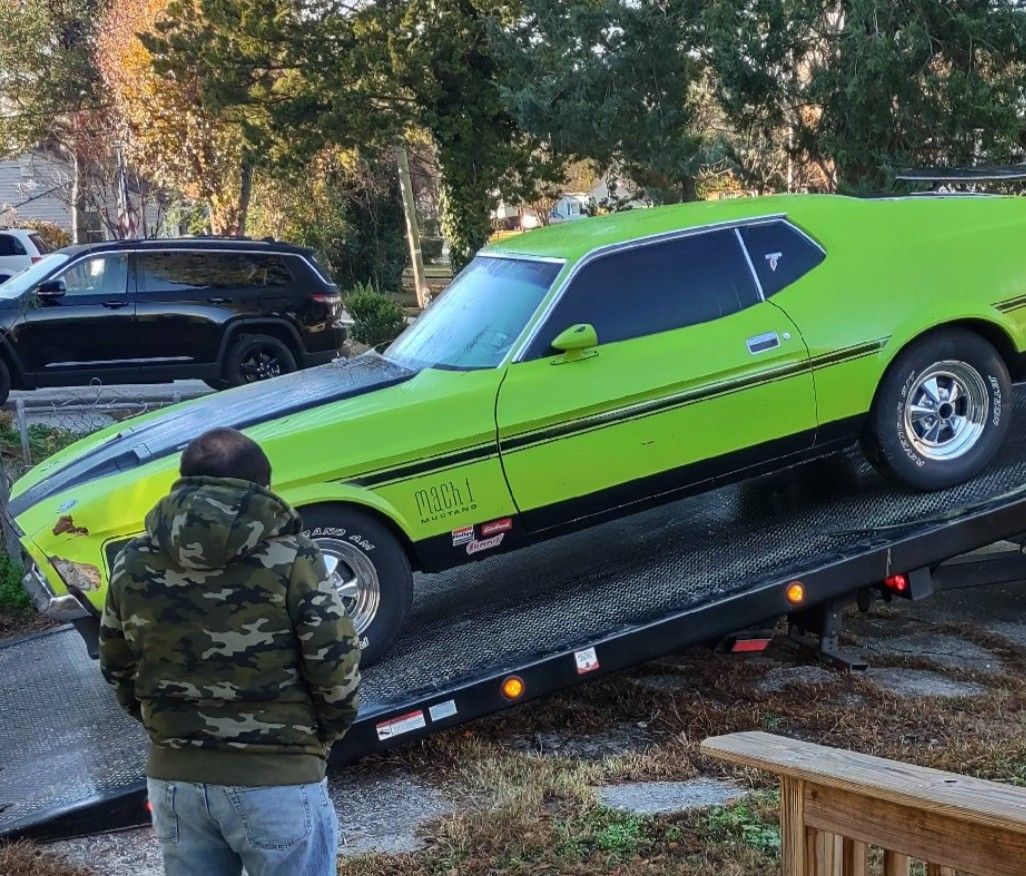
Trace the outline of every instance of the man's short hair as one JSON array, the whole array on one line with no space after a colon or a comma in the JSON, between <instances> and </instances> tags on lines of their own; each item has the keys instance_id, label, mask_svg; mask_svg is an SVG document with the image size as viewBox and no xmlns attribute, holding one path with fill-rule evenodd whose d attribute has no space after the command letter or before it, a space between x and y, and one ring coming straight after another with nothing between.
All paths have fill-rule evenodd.
<instances>
[{"instance_id":1,"label":"man's short hair","mask_svg":"<svg viewBox=\"0 0 1026 876\"><path fill-rule=\"evenodd\" d=\"M205 477L228 478L250 481L269 488L271 481L271 465L265 453L257 443L240 432L230 428L218 428L206 432L191 442L183 453L180 466L181 477Z\"/></svg>"}]
</instances>

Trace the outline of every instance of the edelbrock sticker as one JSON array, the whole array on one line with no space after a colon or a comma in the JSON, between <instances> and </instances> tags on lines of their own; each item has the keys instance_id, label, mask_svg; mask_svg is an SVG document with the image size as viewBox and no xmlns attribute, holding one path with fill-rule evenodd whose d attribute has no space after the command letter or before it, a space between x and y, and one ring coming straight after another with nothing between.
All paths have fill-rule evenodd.
<instances>
[{"instance_id":1,"label":"edelbrock sticker","mask_svg":"<svg viewBox=\"0 0 1026 876\"><path fill-rule=\"evenodd\" d=\"M481 535L485 538L510 531L513 527L513 519L508 517L486 523L481 525Z\"/></svg>"},{"instance_id":2,"label":"edelbrock sticker","mask_svg":"<svg viewBox=\"0 0 1026 876\"><path fill-rule=\"evenodd\" d=\"M417 710L380 723L376 725L377 736L381 742L426 727L426 719L423 710Z\"/></svg>"},{"instance_id":3,"label":"edelbrock sticker","mask_svg":"<svg viewBox=\"0 0 1026 876\"><path fill-rule=\"evenodd\" d=\"M471 555L498 547L502 543L505 533L501 533L493 537L479 540L474 540L467 544L466 549L467 554Z\"/></svg>"},{"instance_id":4,"label":"edelbrock sticker","mask_svg":"<svg viewBox=\"0 0 1026 876\"><path fill-rule=\"evenodd\" d=\"M577 672L582 675L598 670L600 666L595 647L590 647L575 652L575 657Z\"/></svg>"},{"instance_id":5,"label":"edelbrock sticker","mask_svg":"<svg viewBox=\"0 0 1026 876\"><path fill-rule=\"evenodd\" d=\"M437 722L457 715L457 707L454 700L448 700L429 707L429 714L432 722Z\"/></svg>"},{"instance_id":6,"label":"edelbrock sticker","mask_svg":"<svg viewBox=\"0 0 1026 876\"><path fill-rule=\"evenodd\" d=\"M465 526L452 531L452 543L454 547L462 545L474 540L474 526Z\"/></svg>"}]
</instances>

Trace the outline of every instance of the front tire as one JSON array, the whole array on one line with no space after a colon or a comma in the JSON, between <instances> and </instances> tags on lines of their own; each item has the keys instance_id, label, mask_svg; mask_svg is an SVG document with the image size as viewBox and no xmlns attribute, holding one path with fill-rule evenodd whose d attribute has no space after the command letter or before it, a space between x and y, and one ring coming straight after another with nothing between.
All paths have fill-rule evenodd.
<instances>
[{"instance_id":1,"label":"front tire","mask_svg":"<svg viewBox=\"0 0 1026 876\"><path fill-rule=\"evenodd\" d=\"M918 340L902 352L887 371L877 391L862 443L867 457L882 474L919 490L937 490L963 483L982 471L998 453L1009 427L1011 411L1011 382L1005 362L990 343L967 329L944 329Z\"/></svg>"},{"instance_id":2,"label":"front tire","mask_svg":"<svg viewBox=\"0 0 1026 876\"><path fill-rule=\"evenodd\" d=\"M304 534L320 547L336 588L346 604L361 641L361 666L370 666L382 658L405 624L412 606L412 572L405 550L389 529L375 518L345 506L317 506L302 511Z\"/></svg>"}]
</instances>

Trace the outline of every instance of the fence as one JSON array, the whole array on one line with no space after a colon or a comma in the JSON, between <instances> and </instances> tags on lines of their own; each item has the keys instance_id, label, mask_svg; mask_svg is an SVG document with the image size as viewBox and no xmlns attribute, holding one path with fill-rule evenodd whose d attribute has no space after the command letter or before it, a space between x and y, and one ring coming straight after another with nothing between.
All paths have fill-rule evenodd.
<instances>
[{"instance_id":1,"label":"fence","mask_svg":"<svg viewBox=\"0 0 1026 876\"><path fill-rule=\"evenodd\" d=\"M15 480L29 468L73 441L118 422L203 394L203 390L171 388L161 391L130 392L101 384L66 391L59 400L42 394L37 398L30 394L20 396L0 411L0 477Z\"/></svg>"},{"instance_id":2,"label":"fence","mask_svg":"<svg viewBox=\"0 0 1026 876\"><path fill-rule=\"evenodd\" d=\"M703 753L736 765L772 772L781 778L780 824L783 876L865 876L872 871L870 849L881 849L884 876L910 876L913 859L924 862L927 876L1015 876L1026 871L1026 789L924 768L758 732L748 732L707 739L702 745Z\"/></svg>"}]
</instances>

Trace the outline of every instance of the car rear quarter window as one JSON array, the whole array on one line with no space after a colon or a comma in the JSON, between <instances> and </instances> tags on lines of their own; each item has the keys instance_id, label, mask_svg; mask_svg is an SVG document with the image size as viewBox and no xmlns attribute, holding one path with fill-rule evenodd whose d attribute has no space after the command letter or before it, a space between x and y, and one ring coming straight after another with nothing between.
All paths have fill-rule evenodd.
<instances>
[{"instance_id":1,"label":"car rear quarter window","mask_svg":"<svg viewBox=\"0 0 1026 876\"><path fill-rule=\"evenodd\" d=\"M292 274L284 258L276 255L224 252L156 251L140 254L139 259L140 286L144 291L179 292L201 289L229 290L234 289L259 289L286 286L292 282Z\"/></svg>"},{"instance_id":2,"label":"car rear quarter window","mask_svg":"<svg viewBox=\"0 0 1026 876\"><path fill-rule=\"evenodd\" d=\"M720 230L624 249L591 260L577 273L530 348L528 359L549 355L552 341L567 328L580 322L593 324L601 345L711 321L735 313L759 301L758 292L734 230Z\"/></svg>"},{"instance_id":3,"label":"car rear quarter window","mask_svg":"<svg viewBox=\"0 0 1026 876\"><path fill-rule=\"evenodd\" d=\"M742 227L741 233L766 297L774 295L809 272L825 259L824 251L794 227L783 221L773 221Z\"/></svg>"},{"instance_id":4,"label":"car rear quarter window","mask_svg":"<svg viewBox=\"0 0 1026 876\"><path fill-rule=\"evenodd\" d=\"M48 254L52 251L50 246L37 234L31 234L29 238L37 250L40 255Z\"/></svg>"},{"instance_id":5,"label":"car rear quarter window","mask_svg":"<svg viewBox=\"0 0 1026 876\"><path fill-rule=\"evenodd\" d=\"M19 256L23 256L27 254L23 244L13 234L0 234L0 257Z\"/></svg>"}]
</instances>

